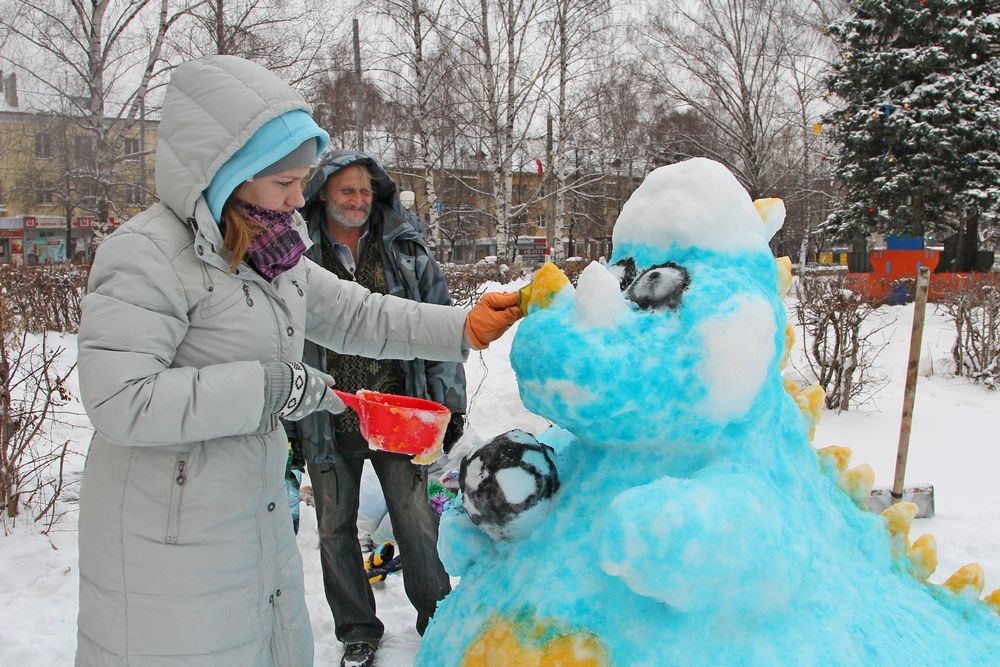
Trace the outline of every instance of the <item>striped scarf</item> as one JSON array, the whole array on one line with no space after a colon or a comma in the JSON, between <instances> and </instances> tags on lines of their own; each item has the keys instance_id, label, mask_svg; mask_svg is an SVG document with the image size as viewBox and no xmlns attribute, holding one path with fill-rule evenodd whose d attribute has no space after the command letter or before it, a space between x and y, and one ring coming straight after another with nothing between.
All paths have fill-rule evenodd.
<instances>
[{"instance_id":1,"label":"striped scarf","mask_svg":"<svg viewBox=\"0 0 1000 667\"><path fill-rule=\"evenodd\" d=\"M293 211L284 212L268 209L240 200L238 204L243 214L265 226L252 241L246 253L247 260L259 274L269 282L282 273L295 266L306 250L304 242L292 223Z\"/></svg>"}]
</instances>

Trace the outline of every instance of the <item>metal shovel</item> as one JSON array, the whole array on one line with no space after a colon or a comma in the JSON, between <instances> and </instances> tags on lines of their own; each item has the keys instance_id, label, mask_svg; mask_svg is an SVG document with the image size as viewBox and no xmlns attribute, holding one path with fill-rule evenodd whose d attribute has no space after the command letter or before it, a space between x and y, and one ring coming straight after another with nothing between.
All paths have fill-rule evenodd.
<instances>
[{"instance_id":1,"label":"metal shovel","mask_svg":"<svg viewBox=\"0 0 1000 667\"><path fill-rule=\"evenodd\" d=\"M921 265L918 270L908 363L893 488L891 489L874 489L867 503L868 510L879 513L891 505L901 501L912 502L918 506L917 518L926 518L934 516L934 485L922 485L904 489L904 480L918 374L919 360L930 275L930 268Z\"/></svg>"}]
</instances>

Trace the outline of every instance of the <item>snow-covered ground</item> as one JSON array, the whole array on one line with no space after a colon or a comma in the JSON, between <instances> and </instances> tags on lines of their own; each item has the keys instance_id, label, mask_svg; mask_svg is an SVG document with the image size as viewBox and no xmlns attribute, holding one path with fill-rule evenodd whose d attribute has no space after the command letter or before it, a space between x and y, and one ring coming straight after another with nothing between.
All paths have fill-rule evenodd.
<instances>
[{"instance_id":1,"label":"snow-covered ground","mask_svg":"<svg viewBox=\"0 0 1000 667\"><path fill-rule=\"evenodd\" d=\"M1000 486L994 479L1000 463L1000 394L947 375L949 351L954 336L948 321L929 306L925 332L907 472L907 486L926 483L934 484L937 516L915 521L912 536L931 531L937 539L940 563L932 581L939 582L965 563L978 562L986 569L987 591L1000 587ZM73 664L78 580L76 507L67 502L64 517L48 535L20 519L11 534L0 538L0 665L61 666ZM854 450L852 465L865 462L875 469L877 487L892 486L913 306L882 308L878 314L889 325L884 332L890 343L878 359L876 370L888 383L863 406L841 414L825 412L814 441L817 447L840 443ZM548 426L547 421L524 410L509 361L511 332L485 352L472 355L466 365L471 400L467 435L454 454L466 451L502 432L517 427L536 434ZM298 542L304 557L307 597L316 643L316 665L337 664L341 651L323 594L314 513L304 506ZM380 667L411 665L420 639L413 628L415 615L405 596L400 575L392 575L376 595L379 613L387 628L377 662ZM69 463L68 477L78 481L89 436L87 422L77 402L68 406L71 413L52 435L59 441L72 439L74 452ZM70 364L75 353L75 338L65 335L60 343L67 348L63 361ZM792 371L805 369L799 345L792 356ZM74 494L78 485L72 484L67 494Z\"/></svg>"}]
</instances>

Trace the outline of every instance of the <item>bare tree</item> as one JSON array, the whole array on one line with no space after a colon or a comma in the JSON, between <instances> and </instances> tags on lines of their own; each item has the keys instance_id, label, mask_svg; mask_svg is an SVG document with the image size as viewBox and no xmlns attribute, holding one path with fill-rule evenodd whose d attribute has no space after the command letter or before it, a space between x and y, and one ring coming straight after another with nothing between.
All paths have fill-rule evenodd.
<instances>
[{"instance_id":1,"label":"bare tree","mask_svg":"<svg viewBox=\"0 0 1000 667\"><path fill-rule=\"evenodd\" d=\"M333 40L334 24L342 15L341 9L324 0L303 0L293 3L276 0L202 0L186 22L185 29L172 34L170 49L186 58L215 54L236 55L256 62L279 74L294 86L300 85L326 70L326 53Z\"/></svg>"},{"instance_id":2,"label":"bare tree","mask_svg":"<svg viewBox=\"0 0 1000 667\"><path fill-rule=\"evenodd\" d=\"M168 0L134 0L128 3L109 0L71 0L60 4L46 0L14 1L18 11L0 13L0 23L16 42L24 61L11 63L27 76L42 93L40 98L50 100L48 111L70 118L80 129L85 141L77 146L76 177L84 176L94 184L93 192L87 192L95 214L95 241L99 242L106 232L112 205L111 189L115 183L115 170L122 156L122 141L139 120L150 83L156 75L166 35L177 21L199 4L194 0L174 5ZM38 63L26 68L25 62Z\"/></svg>"},{"instance_id":3,"label":"bare tree","mask_svg":"<svg viewBox=\"0 0 1000 667\"><path fill-rule=\"evenodd\" d=\"M826 408L842 411L848 410L852 402L856 405L879 390L887 381L877 376L874 371L876 359L889 343L884 333L891 322L879 321L878 303L869 303L861 293L851 290L844 276L821 276L806 274L798 279L795 312L803 333L801 340L807 365L824 391Z\"/></svg>"},{"instance_id":4,"label":"bare tree","mask_svg":"<svg viewBox=\"0 0 1000 667\"><path fill-rule=\"evenodd\" d=\"M554 243L559 250L557 256L561 255L562 240L565 230L571 222L567 209L567 197L566 140L570 138L574 117L588 104L585 97L573 94L572 88L575 83L583 81L606 61L610 49L598 48L601 44L597 37L609 34L610 18L614 4L611 0L553 0L552 28L554 39L554 55L556 75L555 122L553 126L550 171L550 182L554 181L555 206L552 233Z\"/></svg>"},{"instance_id":5,"label":"bare tree","mask_svg":"<svg viewBox=\"0 0 1000 667\"><path fill-rule=\"evenodd\" d=\"M982 282L970 281L954 285L946 293L939 306L953 323L956 333L952 354L956 375L963 375L992 389L997 389L1000 384L1000 291L997 286Z\"/></svg>"},{"instance_id":6,"label":"bare tree","mask_svg":"<svg viewBox=\"0 0 1000 667\"><path fill-rule=\"evenodd\" d=\"M412 173L422 184L428 224L428 242L435 248L442 238L438 223L439 212L436 204L438 197L434 166L442 162L444 144L435 141L442 128L453 123L454 111L448 88L455 84L449 51L451 35L441 30L441 18L445 2L418 0L381 0L379 5L381 14L394 29L383 32L387 43L381 61L386 72L385 92L406 117L406 141L412 144L410 166ZM397 150L397 158L404 154Z\"/></svg>"},{"instance_id":7,"label":"bare tree","mask_svg":"<svg viewBox=\"0 0 1000 667\"><path fill-rule=\"evenodd\" d=\"M344 41L338 41L329 48L325 70L309 82L306 95L313 105L315 121L331 135L331 147L342 148L356 146L358 128L354 111L355 101L361 98L366 109L364 129L367 137L368 130L377 128L387 123L391 126L396 112L384 97L380 88L373 81L363 78L359 81L354 72L351 60L350 46Z\"/></svg>"},{"instance_id":8,"label":"bare tree","mask_svg":"<svg viewBox=\"0 0 1000 667\"><path fill-rule=\"evenodd\" d=\"M54 441L48 432L58 409L70 399L66 383L75 365L65 369L57 368L62 349L50 346L44 331L35 338L29 333L24 321L9 307L6 291L0 295L0 522L6 534L23 509L30 511L34 521L43 521L46 532L57 521L56 505L63 488L63 472L69 441Z\"/></svg>"},{"instance_id":9,"label":"bare tree","mask_svg":"<svg viewBox=\"0 0 1000 667\"><path fill-rule=\"evenodd\" d=\"M791 213L773 243L779 246L789 237L798 248L797 257L800 270L804 270L813 245L814 232L827 217L833 201L832 174L827 157L831 146L820 120L826 88L823 78L835 48L825 30L831 12L819 1L807 4L794 0L781 4L782 20L778 27L780 36L778 40L785 52L782 61L788 86L793 122L789 127L797 127L797 132L787 131L788 148L778 154L785 156L785 164L779 171L785 175L784 183L777 188Z\"/></svg>"},{"instance_id":10,"label":"bare tree","mask_svg":"<svg viewBox=\"0 0 1000 667\"><path fill-rule=\"evenodd\" d=\"M784 52L777 26L782 18L776 3L751 0L700 0L694 4L676 0L670 0L662 9L654 14L649 25L650 49L646 52L645 63L650 85L681 109L691 109L712 126L716 136L710 144L698 144L703 155L727 164L755 199L768 193L774 181L775 142L789 121L783 65Z\"/></svg>"},{"instance_id":11,"label":"bare tree","mask_svg":"<svg viewBox=\"0 0 1000 667\"><path fill-rule=\"evenodd\" d=\"M540 102L539 92L551 77L551 37L538 31L538 22L546 8L542 0L465 0L457 4L457 16L447 24L449 32L463 63L463 75L457 90L467 123L464 129L464 139L473 155L482 154L492 176L492 214L495 219L497 255L504 260L512 258L514 245L510 242L513 220L516 213L513 208L513 172L516 159L533 130L533 124Z\"/></svg>"}]
</instances>

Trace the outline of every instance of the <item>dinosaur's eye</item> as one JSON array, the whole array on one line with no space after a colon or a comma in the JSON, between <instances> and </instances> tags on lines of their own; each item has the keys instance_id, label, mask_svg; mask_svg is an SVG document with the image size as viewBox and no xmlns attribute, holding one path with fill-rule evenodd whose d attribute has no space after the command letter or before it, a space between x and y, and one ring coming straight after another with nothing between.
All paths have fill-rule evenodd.
<instances>
[{"instance_id":1,"label":"dinosaur's eye","mask_svg":"<svg viewBox=\"0 0 1000 667\"><path fill-rule=\"evenodd\" d=\"M608 271L620 281L620 288L623 292L633 282L636 276L636 266L633 258L627 257L619 261L608 267Z\"/></svg>"},{"instance_id":2,"label":"dinosaur's eye","mask_svg":"<svg viewBox=\"0 0 1000 667\"><path fill-rule=\"evenodd\" d=\"M690 285L690 279L687 270L680 266L670 262L648 268L632 281L625 290L625 297L638 305L641 310L656 310L664 308L674 308L679 307L683 291Z\"/></svg>"}]
</instances>

